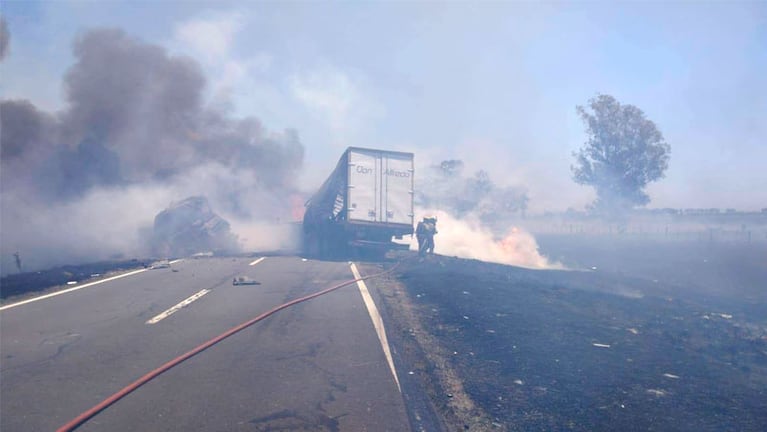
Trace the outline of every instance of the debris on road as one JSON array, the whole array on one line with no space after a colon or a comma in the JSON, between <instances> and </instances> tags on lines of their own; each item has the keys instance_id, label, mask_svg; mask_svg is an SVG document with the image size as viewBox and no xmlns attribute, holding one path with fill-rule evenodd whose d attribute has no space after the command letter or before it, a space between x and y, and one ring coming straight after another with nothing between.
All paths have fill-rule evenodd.
<instances>
[{"instance_id":1,"label":"debris on road","mask_svg":"<svg viewBox=\"0 0 767 432\"><path fill-rule=\"evenodd\" d=\"M257 281L251 278L244 276L234 277L232 284L236 286L237 285L260 285L260 282Z\"/></svg>"},{"instance_id":2,"label":"debris on road","mask_svg":"<svg viewBox=\"0 0 767 432\"><path fill-rule=\"evenodd\" d=\"M169 260L165 259L164 260L160 260L156 261L149 266L150 269L157 269L170 268L171 265Z\"/></svg>"}]
</instances>

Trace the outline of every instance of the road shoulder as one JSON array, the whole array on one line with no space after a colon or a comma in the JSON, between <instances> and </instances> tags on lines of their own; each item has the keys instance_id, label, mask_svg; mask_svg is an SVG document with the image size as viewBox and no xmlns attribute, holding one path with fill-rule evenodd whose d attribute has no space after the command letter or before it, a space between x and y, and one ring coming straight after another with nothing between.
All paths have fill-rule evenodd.
<instances>
[{"instance_id":1,"label":"road shoulder","mask_svg":"<svg viewBox=\"0 0 767 432\"><path fill-rule=\"evenodd\" d=\"M428 330L419 318L425 312L412 301L406 288L397 278L396 274L388 274L369 281L368 285L386 323L395 364L400 372L400 381L412 430L417 431L435 430L452 431L467 431L502 430L496 422L495 426L490 417L474 403L464 390L462 382L450 362L450 354ZM382 271L381 265L365 264L360 266L363 275Z\"/></svg>"}]
</instances>

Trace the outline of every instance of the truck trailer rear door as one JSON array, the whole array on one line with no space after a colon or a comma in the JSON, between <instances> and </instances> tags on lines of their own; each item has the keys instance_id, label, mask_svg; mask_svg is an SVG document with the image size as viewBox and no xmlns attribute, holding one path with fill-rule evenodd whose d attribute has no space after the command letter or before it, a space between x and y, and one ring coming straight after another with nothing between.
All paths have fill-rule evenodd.
<instances>
[{"instance_id":1,"label":"truck trailer rear door","mask_svg":"<svg viewBox=\"0 0 767 432\"><path fill-rule=\"evenodd\" d=\"M413 155L409 153L388 152L353 148L348 153L349 171L349 178L347 199L349 221L358 221L413 225Z\"/></svg>"}]
</instances>

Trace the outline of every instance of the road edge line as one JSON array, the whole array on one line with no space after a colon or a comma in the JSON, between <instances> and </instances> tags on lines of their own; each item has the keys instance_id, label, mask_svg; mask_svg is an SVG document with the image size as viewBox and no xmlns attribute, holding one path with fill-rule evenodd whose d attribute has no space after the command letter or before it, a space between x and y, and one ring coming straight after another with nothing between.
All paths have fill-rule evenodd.
<instances>
[{"instance_id":1,"label":"road edge line","mask_svg":"<svg viewBox=\"0 0 767 432\"><path fill-rule=\"evenodd\" d=\"M144 272L150 270L150 268L144 268L142 269L136 270L92 282L87 283L79 286L66 289L40 296L14 303L6 305L0 307L0 311L9 309L26 304L31 303L75 291L86 288L103 283L115 280ZM169 264L172 264L183 261L183 258L169 261Z\"/></svg>"},{"instance_id":2,"label":"road edge line","mask_svg":"<svg viewBox=\"0 0 767 432\"><path fill-rule=\"evenodd\" d=\"M150 269L145 268L114 276L75 287L66 289L41 296L14 303L0 307L0 311L12 308L34 302L61 295L86 288L103 283L115 280L140 273L147 271Z\"/></svg>"},{"instance_id":3,"label":"road edge line","mask_svg":"<svg viewBox=\"0 0 767 432\"><path fill-rule=\"evenodd\" d=\"M350 266L353 276L358 279L357 283L359 290L368 312L382 348L391 372L399 392L402 392L398 377L391 353L391 351L386 334L383 320L364 282L361 277L355 264L352 262Z\"/></svg>"}]
</instances>

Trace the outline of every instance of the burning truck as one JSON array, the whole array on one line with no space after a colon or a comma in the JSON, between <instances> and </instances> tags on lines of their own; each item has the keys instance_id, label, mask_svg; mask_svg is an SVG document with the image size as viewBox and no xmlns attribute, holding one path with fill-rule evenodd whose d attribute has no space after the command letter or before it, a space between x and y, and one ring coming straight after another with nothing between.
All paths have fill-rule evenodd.
<instances>
[{"instance_id":1,"label":"burning truck","mask_svg":"<svg viewBox=\"0 0 767 432\"><path fill-rule=\"evenodd\" d=\"M404 236L413 234L414 210L414 155L410 153L351 147L344 152L335 169L319 189L305 204L306 209L303 220L303 248L306 255L324 258L340 257L361 252L369 254L382 255L393 249L407 249L409 245L392 242L393 238L400 239Z\"/></svg>"}]
</instances>

